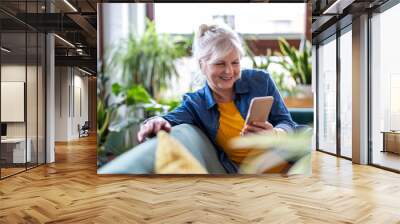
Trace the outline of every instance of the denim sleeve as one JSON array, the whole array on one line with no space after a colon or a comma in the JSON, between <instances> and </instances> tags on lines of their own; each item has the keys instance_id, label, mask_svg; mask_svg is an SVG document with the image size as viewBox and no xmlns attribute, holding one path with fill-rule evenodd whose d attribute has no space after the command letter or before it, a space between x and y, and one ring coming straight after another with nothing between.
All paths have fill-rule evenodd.
<instances>
[{"instance_id":1,"label":"denim sleeve","mask_svg":"<svg viewBox=\"0 0 400 224\"><path fill-rule=\"evenodd\" d=\"M186 95L184 95L181 105L172 111L162 116L165 119L173 126L181 124L194 124L194 121L192 112L190 111L190 107L191 101L190 97Z\"/></svg>"},{"instance_id":2,"label":"denim sleeve","mask_svg":"<svg viewBox=\"0 0 400 224\"><path fill-rule=\"evenodd\" d=\"M286 107L282 98L273 80L268 73L265 77L267 77L267 95L275 97L274 98L274 102L271 109L269 117L269 120L273 126L277 128L281 128L287 132L291 132L296 128L297 124L293 121L289 112Z\"/></svg>"}]
</instances>

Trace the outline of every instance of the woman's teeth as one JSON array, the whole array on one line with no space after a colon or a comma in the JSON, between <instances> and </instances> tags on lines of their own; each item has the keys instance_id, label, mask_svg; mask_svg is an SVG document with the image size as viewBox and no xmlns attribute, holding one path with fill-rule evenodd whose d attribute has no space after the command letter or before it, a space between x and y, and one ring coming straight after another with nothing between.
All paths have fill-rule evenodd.
<instances>
[{"instance_id":1,"label":"woman's teeth","mask_svg":"<svg viewBox=\"0 0 400 224\"><path fill-rule=\"evenodd\" d=\"M228 80L232 79L232 77L219 77L223 80Z\"/></svg>"}]
</instances>

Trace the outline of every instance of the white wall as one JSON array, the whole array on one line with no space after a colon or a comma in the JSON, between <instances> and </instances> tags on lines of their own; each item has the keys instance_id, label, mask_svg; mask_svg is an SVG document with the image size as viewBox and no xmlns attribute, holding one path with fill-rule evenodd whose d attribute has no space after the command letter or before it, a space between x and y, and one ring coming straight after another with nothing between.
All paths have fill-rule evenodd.
<instances>
[{"instance_id":1,"label":"white wall","mask_svg":"<svg viewBox=\"0 0 400 224\"><path fill-rule=\"evenodd\" d=\"M67 125L67 117L69 116L68 111L68 99L69 101L68 90L69 83L68 68L66 67L56 67L55 72L56 76L55 77L55 115L55 141L66 141L68 138L67 132L68 134Z\"/></svg>"},{"instance_id":2,"label":"white wall","mask_svg":"<svg viewBox=\"0 0 400 224\"><path fill-rule=\"evenodd\" d=\"M79 138L78 128L78 124L83 125L85 121L88 121L88 77L86 76L76 68L68 67L56 67L56 80L55 87L56 85L55 98L55 124L56 126L55 141L67 141Z\"/></svg>"}]
</instances>

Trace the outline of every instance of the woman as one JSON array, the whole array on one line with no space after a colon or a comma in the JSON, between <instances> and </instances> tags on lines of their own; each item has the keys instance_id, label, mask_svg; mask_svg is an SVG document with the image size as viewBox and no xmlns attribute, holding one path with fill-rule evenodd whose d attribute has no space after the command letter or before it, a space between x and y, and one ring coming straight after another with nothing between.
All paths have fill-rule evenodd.
<instances>
[{"instance_id":1,"label":"woman","mask_svg":"<svg viewBox=\"0 0 400 224\"><path fill-rule=\"evenodd\" d=\"M185 94L182 104L175 110L163 116L151 118L143 124L138 134L138 139L141 143L146 137L154 135L161 130L170 131L171 127L183 123L195 125L204 131L204 132L218 149L218 156L221 163L228 173L237 172L237 166L241 164L245 157L249 155L250 149L239 150L230 148L228 144L229 140L240 135L245 135L253 133L269 132L275 134L290 132L295 128L296 124L292 119L273 81L268 73L260 70L241 70L240 60L244 53L239 36L227 26L217 25L202 25L199 28L193 44L193 55L198 62L201 70L207 81L204 87L196 92ZM248 112L251 99L259 96L273 96L274 100L268 121L246 125L244 119Z\"/></svg>"}]
</instances>

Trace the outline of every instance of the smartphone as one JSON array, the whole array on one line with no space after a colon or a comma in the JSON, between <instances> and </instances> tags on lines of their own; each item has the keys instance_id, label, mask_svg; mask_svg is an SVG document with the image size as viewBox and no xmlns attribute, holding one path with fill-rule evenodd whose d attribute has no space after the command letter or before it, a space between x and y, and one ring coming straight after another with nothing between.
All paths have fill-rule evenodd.
<instances>
[{"instance_id":1,"label":"smartphone","mask_svg":"<svg viewBox=\"0 0 400 224\"><path fill-rule=\"evenodd\" d=\"M252 122L263 122L267 121L274 99L272 96L266 96L264 97L256 97L251 100L249 111L248 111L246 119L245 124L249 124Z\"/></svg>"}]
</instances>

